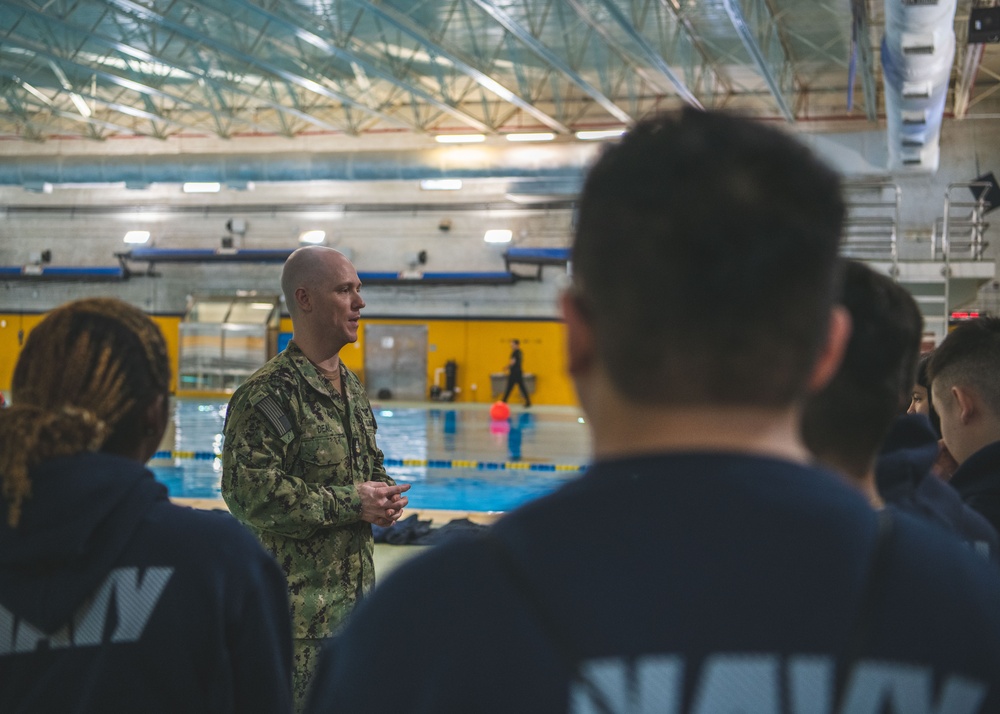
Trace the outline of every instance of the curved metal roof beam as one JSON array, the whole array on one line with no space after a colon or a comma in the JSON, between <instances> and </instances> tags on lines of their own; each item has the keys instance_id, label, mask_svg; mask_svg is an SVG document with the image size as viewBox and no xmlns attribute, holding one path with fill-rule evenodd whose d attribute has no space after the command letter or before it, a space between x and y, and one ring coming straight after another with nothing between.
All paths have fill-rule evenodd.
<instances>
[{"instance_id":1,"label":"curved metal roof beam","mask_svg":"<svg viewBox=\"0 0 1000 714\"><path fill-rule=\"evenodd\" d=\"M960 43L964 48L960 72L955 82L953 105L953 111L955 119L962 119L966 117L975 83L981 64L984 51L983 43Z\"/></svg>"},{"instance_id":2,"label":"curved metal roof beam","mask_svg":"<svg viewBox=\"0 0 1000 714\"><path fill-rule=\"evenodd\" d=\"M725 9L734 27L744 46L771 92L781 112L787 121L794 122L795 117L788 99L785 95L778 79L774 74L770 66L766 55L753 30L749 25L744 14L739 0L722 0ZM777 28L770 11L762 0L748 0L756 3L758 14L764 17L765 21L769 23L770 29L776 34ZM787 66L789 62L782 46L782 63Z\"/></svg>"},{"instance_id":3,"label":"curved metal roof beam","mask_svg":"<svg viewBox=\"0 0 1000 714\"><path fill-rule=\"evenodd\" d=\"M448 60L456 70L464 74L485 89L530 115L556 132L567 134L571 130L562 123L536 107L530 102L498 82L437 42L433 41L429 36L408 19L387 7L375 4L366 0L350 0L356 5L378 16L415 40L432 52Z\"/></svg>"},{"instance_id":4,"label":"curved metal roof beam","mask_svg":"<svg viewBox=\"0 0 1000 714\"><path fill-rule=\"evenodd\" d=\"M45 105L44 111L58 117L72 121L86 123L90 128L99 127L110 129L127 134L143 136L153 138L162 138L128 127L91 116L85 116L79 113L62 110L52 100L39 90L13 73L5 70L0 70L0 75L6 75L9 79L9 87L0 88L0 94L8 103L14 113L21 117L21 122L28 128L37 128L37 123L30 119L19 98L15 96L12 90L14 86L18 86ZM95 132L89 137L101 140L105 138ZM36 136L43 137L40 131Z\"/></svg>"},{"instance_id":5,"label":"curved metal roof beam","mask_svg":"<svg viewBox=\"0 0 1000 714\"><path fill-rule=\"evenodd\" d=\"M157 122L178 127L177 128L203 132L204 128L172 119L128 105L124 105L117 102L81 91L76 91L80 96L103 105L118 113L149 121L155 127ZM27 84L18 74L16 70L8 70L0 64L0 76L6 76L19 82L23 86ZM166 138L164 134L156 131L148 133L125 127L129 133L160 139ZM52 100L46 97L44 101L51 104Z\"/></svg>"},{"instance_id":6,"label":"curved metal roof beam","mask_svg":"<svg viewBox=\"0 0 1000 714\"><path fill-rule=\"evenodd\" d=\"M877 121L877 89L872 48L869 38L870 30L870 20L867 0L852 0L852 12L853 34L860 63L860 68L865 101L866 114L869 121Z\"/></svg>"},{"instance_id":7,"label":"curved metal roof beam","mask_svg":"<svg viewBox=\"0 0 1000 714\"><path fill-rule=\"evenodd\" d=\"M84 72L101 78L113 84L145 96L166 99L210 115L217 115L217 111L210 107L206 107L192 101L137 81L66 58L51 52L45 47L31 41L20 38L12 38L8 35L3 41L4 43L33 53L48 60L75 67ZM167 119L157 115L154 120L177 124L186 128L203 132L204 128ZM79 96L89 98L111 106L106 100L79 90L72 91ZM248 120L236 118L257 129L263 128ZM3 73L12 76L15 72L2 69Z\"/></svg>"},{"instance_id":8,"label":"curved metal roof beam","mask_svg":"<svg viewBox=\"0 0 1000 714\"><path fill-rule=\"evenodd\" d=\"M656 69L669 83L680 98L690 105L700 109L705 108L701 102L687 86L682 79L675 74L661 55L652 46L618 7L613 0L599 0L600 4L613 20L640 49L642 58ZM567 0L581 18L597 31L611 47L617 45L607 28L595 18L579 0Z\"/></svg>"},{"instance_id":9,"label":"curved metal roof beam","mask_svg":"<svg viewBox=\"0 0 1000 714\"><path fill-rule=\"evenodd\" d=\"M495 133L494 129L475 118L414 85L403 81L361 56L337 46L308 30L245 0L228 0L267 19L271 23L282 26L290 30L300 39L320 49L355 65L355 73L359 66L366 75L377 77L439 109L450 116L483 133ZM185 0L190 4L206 7L198 0Z\"/></svg>"},{"instance_id":10,"label":"curved metal roof beam","mask_svg":"<svg viewBox=\"0 0 1000 714\"><path fill-rule=\"evenodd\" d=\"M50 15L43 14L17 0L15 4L19 10L40 20L81 36L94 43L140 61L162 65L195 78L201 79L215 87L252 99L256 103L297 118L329 131L343 132L345 128L324 121L294 108L285 106L254 93L248 92L237 85L229 82L224 82L204 72L197 71L188 66L183 67L175 63L115 39L109 38L93 30Z\"/></svg>"},{"instance_id":11,"label":"curved metal roof beam","mask_svg":"<svg viewBox=\"0 0 1000 714\"><path fill-rule=\"evenodd\" d=\"M471 0L536 54L568 78L610 114L620 121L629 125L633 123L632 117L585 79L552 50L536 38L526 29L490 0Z\"/></svg>"},{"instance_id":12,"label":"curved metal roof beam","mask_svg":"<svg viewBox=\"0 0 1000 714\"><path fill-rule=\"evenodd\" d=\"M705 47L702 39L694 28L689 18L681 11L677 0L660 0L659 4L668 11L676 24L683 28L690 43L701 57L703 61L711 70L718 85L722 87L728 92L732 93L732 82L725 75L721 73Z\"/></svg>"},{"instance_id":13,"label":"curved metal roof beam","mask_svg":"<svg viewBox=\"0 0 1000 714\"><path fill-rule=\"evenodd\" d=\"M128 11L155 21L171 31L236 58L245 64L253 66L318 95L380 118L388 122L416 131L420 131L419 127L360 102L342 93L332 90L315 80L276 66L205 35L184 25L173 21L153 10L128 0L108 0L109 3L116 5Z\"/></svg>"}]
</instances>

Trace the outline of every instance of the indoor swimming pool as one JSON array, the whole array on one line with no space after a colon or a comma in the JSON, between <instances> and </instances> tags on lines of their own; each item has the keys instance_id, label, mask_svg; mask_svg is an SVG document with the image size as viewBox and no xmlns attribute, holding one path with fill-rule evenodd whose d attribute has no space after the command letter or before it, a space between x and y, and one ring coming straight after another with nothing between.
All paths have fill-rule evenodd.
<instances>
[{"instance_id":1,"label":"indoor swimming pool","mask_svg":"<svg viewBox=\"0 0 1000 714\"><path fill-rule=\"evenodd\" d=\"M587 462L589 451L589 432L578 409L567 407L514 408L508 420L491 420L488 404L381 404L372 404L378 424L378 443L384 454L386 470L394 479L411 483L410 507L416 509L479 512L504 512L550 492L579 475ZM158 480L166 485L172 498L220 500L222 434L227 402L183 398L175 400L172 425L160 450L148 464Z\"/></svg>"}]
</instances>

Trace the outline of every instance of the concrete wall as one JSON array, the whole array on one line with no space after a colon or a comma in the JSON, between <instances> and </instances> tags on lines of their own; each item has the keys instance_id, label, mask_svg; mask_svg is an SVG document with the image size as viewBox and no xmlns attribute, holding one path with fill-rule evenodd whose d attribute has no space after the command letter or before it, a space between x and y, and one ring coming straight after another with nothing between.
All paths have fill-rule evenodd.
<instances>
[{"instance_id":1,"label":"concrete wall","mask_svg":"<svg viewBox=\"0 0 1000 714\"><path fill-rule=\"evenodd\" d=\"M252 191L225 190L213 195L184 195L177 184L155 184L141 191L118 186L55 186L51 193L30 193L17 186L0 186L0 266L19 266L31 262L42 249L51 251L53 265L117 266L115 254L127 249L121 238L130 229L149 230L158 248L219 248L229 219L246 220L246 234L231 236L237 249L295 248L301 230L325 229L329 245L348 251L360 271L396 272L409 268L416 253L426 251L425 271L493 272L505 270L503 253L509 246L486 245L482 236L488 228L508 228L515 234L512 246L561 247L568 245L572 223L571 208L542 209L505 200L512 180L493 178L470 179L460 192L422 192L414 181L275 183L256 185ZM969 181L990 170L1000 175L1000 121L946 121L942 130L940 169L934 174L885 175L885 133L861 122L831 127L807 127L801 138L849 178L894 179L902 187L902 258L927 258L933 223L942 216L949 184ZM146 263L131 263L136 273L127 282L75 283L0 280L0 387L4 388L18 349L17 333L48 309L73 298L97 295L118 296L165 320L175 320L185 312L191 295L248 292L278 293L280 265L228 264L158 264L154 275L145 275ZM372 286L365 289L367 319L467 320L482 327L493 321L533 320L550 325L559 322L555 299L567 276L564 267L545 267L539 280L534 267L514 267L530 278L509 286ZM106 143L52 142L38 146L0 144L0 163L5 156L76 154L80 156L150 151L215 153L255 151L272 152L332 149L308 138L299 143L270 138L223 142L217 139L183 140L153 145L136 140ZM475 356L466 389L483 383L487 362L518 329L501 329L497 335L483 333L445 341L448 353L468 353L471 342L487 340L489 355ZM543 328L535 346L549 363L561 349L561 331ZM369 148L409 150L410 137L365 138ZM973 302L997 310L1000 290L987 282ZM550 398L557 403L572 399L569 385L552 374ZM994 262L1000 248L1000 226L987 229L987 259ZM586 156L578 145L567 145L564 165L580 164ZM549 157L558 156L559 147L551 147Z\"/></svg>"}]
</instances>

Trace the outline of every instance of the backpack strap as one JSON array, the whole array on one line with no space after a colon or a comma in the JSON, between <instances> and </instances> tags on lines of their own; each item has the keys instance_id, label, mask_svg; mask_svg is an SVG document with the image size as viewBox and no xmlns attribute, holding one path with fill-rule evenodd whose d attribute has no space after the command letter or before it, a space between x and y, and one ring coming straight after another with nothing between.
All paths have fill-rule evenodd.
<instances>
[{"instance_id":1,"label":"backpack strap","mask_svg":"<svg viewBox=\"0 0 1000 714\"><path fill-rule=\"evenodd\" d=\"M490 529L483 535L484 539L490 550L496 557L503 570L516 590L528 604L532 615L554 646L559 659L573 672L574 679L586 689L597 709L604 714L614 714L614 710L610 705L604 693L587 677L580 672L580 666L584 658L575 638L569 630L563 626L544 603L537 588L522 565L515 557L505 542Z\"/></svg>"},{"instance_id":2,"label":"backpack strap","mask_svg":"<svg viewBox=\"0 0 1000 714\"><path fill-rule=\"evenodd\" d=\"M831 712L839 712L843 702L848 677L853 666L868 649L877 614L877 609L886 581L885 573L895 529L894 519L890 510L884 508L877 513L877 531L870 558L861 599L848 642L837 670L834 702Z\"/></svg>"}]
</instances>

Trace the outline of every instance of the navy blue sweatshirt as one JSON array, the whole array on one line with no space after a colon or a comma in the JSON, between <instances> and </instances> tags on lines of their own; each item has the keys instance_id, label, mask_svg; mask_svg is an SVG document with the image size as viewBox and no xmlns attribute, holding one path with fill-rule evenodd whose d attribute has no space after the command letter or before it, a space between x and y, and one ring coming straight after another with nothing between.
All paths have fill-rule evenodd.
<instances>
[{"instance_id":1,"label":"navy blue sweatshirt","mask_svg":"<svg viewBox=\"0 0 1000 714\"><path fill-rule=\"evenodd\" d=\"M927 416L909 413L896 419L883 443L876 469L876 481L879 492L887 504L933 523L950 531L971 545L977 551L996 562L1000 554L1000 538L990 521L965 503L957 490L932 473L932 468L938 457L939 449L938 439Z\"/></svg>"},{"instance_id":2,"label":"navy blue sweatshirt","mask_svg":"<svg viewBox=\"0 0 1000 714\"><path fill-rule=\"evenodd\" d=\"M985 517L996 529L1000 530L1000 440L984 447L967 458L955 472L950 482L967 504Z\"/></svg>"},{"instance_id":3,"label":"navy blue sweatshirt","mask_svg":"<svg viewBox=\"0 0 1000 714\"><path fill-rule=\"evenodd\" d=\"M321 660L307 712L478 712L697 712L904 714L969 714L1000 711L1000 574L958 541L903 514L896 514L868 611L862 608L878 532L878 516L861 496L831 473L778 460L743 455L691 453L599 462L580 478L499 520L487 537L439 546L395 570L354 613ZM387 640L419 644L420 653L392 671L390 696L372 696L370 673L384 666ZM831 708L840 690L842 706Z\"/></svg>"},{"instance_id":4,"label":"navy blue sweatshirt","mask_svg":"<svg viewBox=\"0 0 1000 714\"><path fill-rule=\"evenodd\" d=\"M0 712L7 714L61 712L228 713L260 712L270 714L290 712L291 633L285 581L276 564L245 529L227 513L200 511L174 505L150 472L136 461L104 454L87 454L51 460L31 471L32 490L16 529L7 525L7 505L0 506Z\"/></svg>"}]
</instances>

